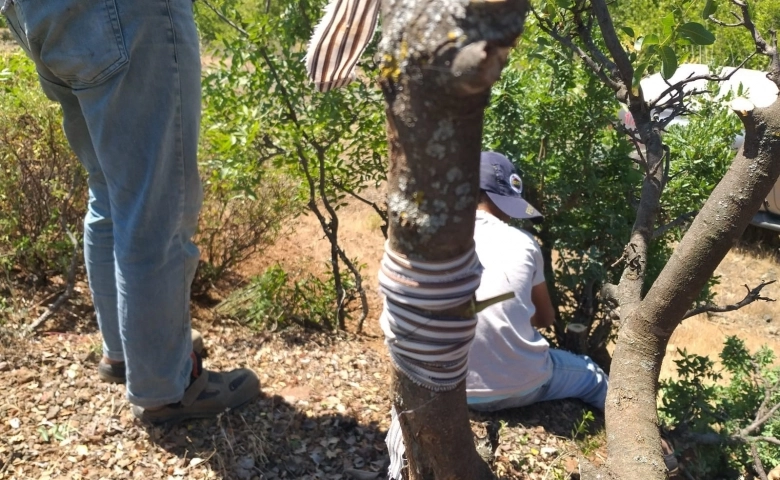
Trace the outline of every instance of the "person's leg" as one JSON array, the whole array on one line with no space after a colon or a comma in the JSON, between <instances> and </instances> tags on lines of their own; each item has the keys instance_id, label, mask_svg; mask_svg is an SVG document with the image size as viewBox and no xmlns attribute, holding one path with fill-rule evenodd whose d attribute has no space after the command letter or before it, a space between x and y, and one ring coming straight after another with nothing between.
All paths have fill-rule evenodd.
<instances>
[{"instance_id":1,"label":"person's leg","mask_svg":"<svg viewBox=\"0 0 780 480\"><path fill-rule=\"evenodd\" d=\"M43 90L48 97L61 105L63 114L63 128L70 145L86 170L88 175L89 197L88 208L84 223L84 255L87 274L100 330L103 338L103 356L113 362L124 362L122 342L119 331L114 263L114 244L108 191L78 99L69 87L57 81L55 76L43 65L39 56L39 51L31 52L22 22L13 4L7 13L8 24L17 40L34 60L39 71Z\"/></svg>"},{"instance_id":2,"label":"person's leg","mask_svg":"<svg viewBox=\"0 0 780 480\"><path fill-rule=\"evenodd\" d=\"M551 400L567 398L577 398L600 410L604 410L608 386L608 377L599 366L586 356L581 356L562 350L550 349L549 352L553 362L553 375L544 392L537 401Z\"/></svg>"},{"instance_id":3,"label":"person's leg","mask_svg":"<svg viewBox=\"0 0 780 480\"><path fill-rule=\"evenodd\" d=\"M198 260L198 250L192 242L202 198L196 158L200 110L200 64L198 40L190 0L109 0L98 2L65 0L35 4L23 21L28 46L43 78L69 87L78 100L107 189L113 236L118 318L127 370L128 394L135 416L153 423L214 415L247 402L259 395L259 381L252 370L239 369L224 373L202 371L199 358L192 353L189 311L190 286ZM30 0L16 0L22 8Z\"/></svg>"},{"instance_id":4,"label":"person's leg","mask_svg":"<svg viewBox=\"0 0 780 480\"><path fill-rule=\"evenodd\" d=\"M191 2L187 0L116 0L116 11L129 62L118 74L100 86L77 91L108 184L114 228L118 311L125 355L128 398L133 404L143 407L157 407L179 401L189 383L192 368L189 306L190 286L200 253L192 242L202 198L196 158L200 115L200 62L198 38L193 19Z\"/></svg>"},{"instance_id":5,"label":"person's leg","mask_svg":"<svg viewBox=\"0 0 780 480\"><path fill-rule=\"evenodd\" d=\"M109 0L105 2L64 1L29 4L22 0L16 6L24 11L25 31L30 49L42 75L52 74L51 83L68 85L78 101L105 183L114 245L115 281L117 296L116 306L127 370L129 400L138 406L153 407L179 401L190 381L192 347L189 332L189 287L199 255L190 238L194 231L201 200L196 154L200 111L200 64L198 40L189 0Z\"/></svg>"}]
</instances>

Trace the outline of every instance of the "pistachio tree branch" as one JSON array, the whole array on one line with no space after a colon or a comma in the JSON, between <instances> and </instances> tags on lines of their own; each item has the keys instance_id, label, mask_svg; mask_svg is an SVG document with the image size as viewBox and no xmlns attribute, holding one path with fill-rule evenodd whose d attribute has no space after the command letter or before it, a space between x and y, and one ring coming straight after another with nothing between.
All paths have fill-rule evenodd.
<instances>
[{"instance_id":1,"label":"pistachio tree branch","mask_svg":"<svg viewBox=\"0 0 780 480\"><path fill-rule=\"evenodd\" d=\"M732 24L718 19L712 15L709 16L709 20L718 25L726 27L744 27L750 34L755 44L757 53L767 56L771 59L768 76L776 85L780 86L780 57L777 46L777 39L775 30L770 30L770 41L768 41L761 35L752 19L748 3L741 0L731 0L731 3L739 8L740 13L732 11L731 14L738 20Z\"/></svg>"},{"instance_id":2,"label":"pistachio tree branch","mask_svg":"<svg viewBox=\"0 0 780 480\"><path fill-rule=\"evenodd\" d=\"M745 286L747 293L746 295L742 300L735 304L721 306L709 304L692 309L685 313L683 320L702 313L709 312L727 312L737 310L758 300L770 302L774 302L776 300L770 298L761 296L759 292L766 286L776 282L774 280L767 282L763 282L751 290L746 284ZM778 405L773 409L776 410L780 405Z\"/></svg>"},{"instance_id":3,"label":"pistachio tree branch","mask_svg":"<svg viewBox=\"0 0 780 480\"><path fill-rule=\"evenodd\" d=\"M650 108L655 108L662 110L669 107L674 104L679 104L684 96L687 96L695 92L685 92L684 87L690 83L702 80L720 82L727 81L751 59L755 56L755 51L743 60L736 68L724 76L710 74L690 75L684 79L672 84L657 97L648 103ZM670 99L659 105L659 102L671 94Z\"/></svg>"},{"instance_id":4,"label":"pistachio tree branch","mask_svg":"<svg viewBox=\"0 0 780 480\"><path fill-rule=\"evenodd\" d=\"M657 239L664 235L667 231L671 229L689 222L698 214L698 211L692 211L683 214L679 216L670 222L657 228L653 233L653 239Z\"/></svg>"},{"instance_id":5,"label":"pistachio tree branch","mask_svg":"<svg viewBox=\"0 0 780 480\"><path fill-rule=\"evenodd\" d=\"M767 475L760 458L756 444L752 443L750 446L751 454L753 458L754 462L754 466L761 480L768 480Z\"/></svg>"},{"instance_id":6,"label":"pistachio tree branch","mask_svg":"<svg viewBox=\"0 0 780 480\"><path fill-rule=\"evenodd\" d=\"M618 74L627 90L632 83L634 68L615 30L608 8L606 0L592 0L592 9L600 28L607 49L612 57L617 68Z\"/></svg>"},{"instance_id":7,"label":"pistachio tree branch","mask_svg":"<svg viewBox=\"0 0 780 480\"><path fill-rule=\"evenodd\" d=\"M605 70L610 70L608 65L595 60L577 44L575 44L571 36L561 34L554 25L551 24L541 17L536 10L532 8L531 11L538 21L538 25L542 30L571 51L580 58L583 62L603 83L617 93L624 86L605 72Z\"/></svg>"}]
</instances>

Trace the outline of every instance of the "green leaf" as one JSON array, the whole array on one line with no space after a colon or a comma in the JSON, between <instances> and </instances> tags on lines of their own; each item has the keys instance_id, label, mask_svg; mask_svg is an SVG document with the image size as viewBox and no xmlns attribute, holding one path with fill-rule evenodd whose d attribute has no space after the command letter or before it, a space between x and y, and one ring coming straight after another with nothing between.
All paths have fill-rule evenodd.
<instances>
[{"instance_id":1,"label":"green leaf","mask_svg":"<svg viewBox=\"0 0 780 480\"><path fill-rule=\"evenodd\" d=\"M659 37L655 34L649 34L645 36L644 44L645 46L656 45L660 43Z\"/></svg>"},{"instance_id":2,"label":"green leaf","mask_svg":"<svg viewBox=\"0 0 780 480\"><path fill-rule=\"evenodd\" d=\"M573 5L573 1L571 0L556 0L556 4L561 8L568 9L572 7Z\"/></svg>"},{"instance_id":3,"label":"green leaf","mask_svg":"<svg viewBox=\"0 0 780 480\"><path fill-rule=\"evenodd\" d=\"M635 33L633 29L627 26L623 26L619 27L625 34L632 38L635 38Z\"/></svg>"},{"instance_id":4,"label":"green leaf","mask_svg":"<svg viewBox=\"0 0 780 480\"><path fill-rule=\"evenodd\" d=\"M704 8L701 15L702 19L706 20L717 11L717 3L713 0L707 0Z\"/></svg>"},{"instance_id":5,"label":"green leaf","mask_svg":"<svg viewBox=\"0 0 780 480\"><path fill-rule=\"evenodd\" d=\"M689 22L682 25L677 29L677 33L681 36L689 40L696 45L712 45L715 41L715 36L701 24L696 22Z\"/></svg>"},{"instance_id":6,"label":"green leaf","mask_svg":"<svg viewBox=\"0 0 780 480\"><path fill-rule=\"evenodd\" d=\"M674 28L675 22L674 12L669 12L661 21L662 24L663 34L664 37L669 37L672 33Z\"/></svg>"},{"instance_id":7,"label":"green leaf","mask_svg":"<svg viewBox=\"0 0 780 480\"><path fill-rule=\"evenodd\" d=\"M637 39L634 45L635 51L642 51L642 49L652 45L656 45L659 44L659 37L655 34L648 34Z\"/></svg>"},{"instance_id":8,"label":"green leaf","mask_svg":"<svg viewBox=\"0 0 780 480\"><path fill-rule=\"evenodd\" d=\"M645 61L636 66L633 76L632 83L632 92L638 95L638 90L642 77L643 77L648 65Z\"/></svg>"},{"instance_id":9,"label":"green leaf","mask_svg":"<svg viewBox=\"0 0 780 480\"><path fill-rule=\"evenodd\" d=\"M662 46L659 51L659 56L661 57L662 65L662 70L661 74L664 79L668 79L672 77L676 71L678 66L678 62L676 54L672 48L668 46Z\"/></svg>"}]
</instances>

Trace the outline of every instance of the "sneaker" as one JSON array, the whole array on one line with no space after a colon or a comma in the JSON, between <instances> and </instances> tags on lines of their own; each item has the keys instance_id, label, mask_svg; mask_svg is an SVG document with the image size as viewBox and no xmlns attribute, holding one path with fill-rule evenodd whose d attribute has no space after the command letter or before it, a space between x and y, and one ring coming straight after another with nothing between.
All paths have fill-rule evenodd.
<instances>
[{"instance_id":1,"label":"sneaker","mask_svg":"<svg viewBox=\"0 0 780 480\"><path fill-rule=\"evenodd\" d=\"M183 420L214 417L228 410L236 409L248 403L258 397L260 392L260 383L256 374L251 369L237 369L227 372L216 372L203 369L201 357L193 352L193 370L189 387L187 388L181 401L152 410L137 406L132 406L133 415L143 422L155 425L178 422Z\"/></svg>"},{"instance_id":2,"label":"sneaker","mask_svg":"<svg viewBox=\"0 0 780 480\"><path fill-rule=\"evenodd\" d=\"M123 362L113 364L107 363L101 358L97 370L99 378L103 381L109 383L125 384L126 380L125 363ZM204 348L203 337L199 331L192 329L191 332L193 349L198 355L202 354Z\"/></svg>"}]
</instances>

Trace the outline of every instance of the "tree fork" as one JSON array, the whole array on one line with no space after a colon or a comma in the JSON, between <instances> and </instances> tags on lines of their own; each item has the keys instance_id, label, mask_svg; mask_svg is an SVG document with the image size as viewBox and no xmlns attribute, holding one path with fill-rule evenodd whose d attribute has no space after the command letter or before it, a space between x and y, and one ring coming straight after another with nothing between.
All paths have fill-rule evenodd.
<instances>
[{"instance_id":1,"label":"tree fork","mask_svg":"<svg viewBox=\"0 0 780 480\"><path fill-rule=\"evenodd\" d=\"M743 98L731 104L746 127L745 144L737 154L730 168L711 195L674 252L671 258L641 303L628 317L618 339L613 360L611 381L606 410L609 468L620 478L664 479L666 475L661 454L655 399L661 363L669 338L708 279L750 222L752 214L757 211L780 174L780 101L766 108L755 108Z\"/></svg>"},{"instance_id":2,"label":"tree fork","mask_svg":"<svg viewBox=\"0 0 780 480\"><path fill-rule=\"evenodd\" d=\"M380 81L387 105L389 152L388 193L389 241L392 249L413 259L432 261L447 260L467 252L472 246L475 214L479 185L479 163L484 112L492 85L499 77L509 50L522 30L528 6L527 0L505 0L478 2L443 0L384 0L382 6L383 37L380 45L381 65ZM394 402L402 428L408 463L406 477L413 480L477 480L494 478L491 470L476 452L469 423L464 384L452 391L435 392L414 383L402 373L394 371ZM474 315L469 303L447 312L453 316L470 317Z\"/></svg>"}]
</instances>

